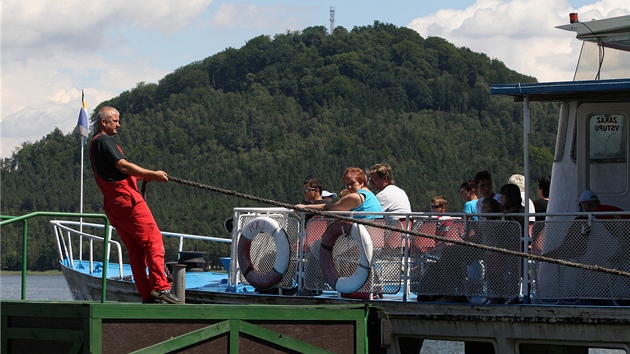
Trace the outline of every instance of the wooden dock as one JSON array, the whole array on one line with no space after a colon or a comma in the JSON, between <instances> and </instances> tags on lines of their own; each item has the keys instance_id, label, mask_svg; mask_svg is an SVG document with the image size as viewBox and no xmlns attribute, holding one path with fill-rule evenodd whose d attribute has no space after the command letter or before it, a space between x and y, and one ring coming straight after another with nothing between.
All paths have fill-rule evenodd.
<instances>
[{"instance_id":1,"label":"wooden dock","mask_svg":"<svg viewBox=\"0 0 630 354\"><path fill-rule=\"evenodd\" d=\"M2 331L2 353L163 353L174 352L197 353L258 353L281 352L314 353L385 353L389 334L386 318L377 307L359 304L334 306L202 305L177 305L124 303L7 301L1 303Z\"/></svg>"},{"instance_id":2,"label":"wooden dock","mask_svg":"<svg viewBox=\"0 0 630 354\"><path fill-rule=\"evenodd\" d=\"M588 353L588 348L618 348L630 354L630 306L586 306L517 304L513 305L478 305L454 303L423 303L419 302L342 300L294 296L261 296L257 295L205 293L193 291L187 291L188 302L205 301L234 304L257 302L278 306L304 304L326 306L341 303L367 303L381 308L386 315L391 326L391 345L388 349L388 353L418 353L423 339L431 339L466 342L466 354L510 353L532 354L559 352L569 354L577 354Z\"/></svg>"},{"instance_id":3,"label":"wooden dock","mask_svg":"<svg viewBox=\"0 0 630 354\"><path fill-rule=\"evenodd\" d=\"M549 353L586 354L589 348L611 348L630 353L630 307L543 306L523 305L499 306L478 306L463 304L427 304L394 302L304 305L250 305L216 304L155 305L132 303L5 301L1 303L2 319L2 353L46 352L51 353L164 353L172 352L198 353L256 353L265 352L334 353L418 353L425 339L465 342L465 353Z\"/></svg>"}]
</instances>

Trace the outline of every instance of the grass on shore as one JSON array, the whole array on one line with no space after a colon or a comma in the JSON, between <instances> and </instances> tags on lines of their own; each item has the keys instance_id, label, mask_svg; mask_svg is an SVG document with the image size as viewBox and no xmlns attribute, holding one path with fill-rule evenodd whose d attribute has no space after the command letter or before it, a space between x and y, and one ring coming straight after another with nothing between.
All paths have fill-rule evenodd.
<instances>
[{"instance_id":1,"label":"grass on shore","mask_svg":"<svg viewBox=\"0 0 630 354\"><path fill-rule=\"evenodd\" d=\"M30 275L36 275L43 276L52 275L54 276L59 275L63 275L63 273L59 270L49 270L45 271L27 271L27 276ZM14 271L0 270L0 275L20 275L23 273L20 271Z\"/></svg>"}]
</instances>

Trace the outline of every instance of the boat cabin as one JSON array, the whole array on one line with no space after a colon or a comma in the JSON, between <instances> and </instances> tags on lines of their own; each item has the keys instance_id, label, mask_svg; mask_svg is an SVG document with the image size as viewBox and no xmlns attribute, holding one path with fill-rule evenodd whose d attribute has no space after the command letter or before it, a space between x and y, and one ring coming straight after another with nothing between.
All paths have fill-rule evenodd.
<instances>
[{"instance_id":1,"label":"boat cabin","mask_svg":"<svg viewBox=\"0 0 630 354\"><path fill-rule=\"evenodd\" d=\"M585 190L590 189L598 195L601 203L617 206L626 211L630 210L629 186L630 180L628 121L630 114L630 39L630 15L614 18L584 22L577 21L557 28L576 32L583 45L573 81L521 84L493 85L490 93L494 95L510 95L518 102L524 102L525 156L527 156L530 121L529 102L559 102L560 110L548 208L548 213L577 212L579 195ZM529 159L524 159L527 173Z\"/></svg>"},{"instance_id":2,"label":"boat cabin","mask_svg":"<svg viewBox=\"0 0 630 354\"><path fill-rule=\"evenodd\" d=\"M629 184L630 180L629 150L630 81L630 15L581 23L574 17L570 24L556 27L565 30L575 32L583 44L573 81L520 84L492 85L491 94L513 96L515 101L524 103L524 163L526 180L529 180L528 136L531 128L529 104L533 102L559 102L559 118L546 221L534 224L534 232L529 235L532 241L532 253L582 264L620 270L630 270L630 261L626 258L630 247L630 214L574 214L581 211L579 205L580 196L586 189L595 192L601 204L616 206L630 212ZM625 303L614 299L624 297L630 292L630 286L626 278L544 262L531 261L527 266L532 301L575 304L586 299L610 298L616 303Z\"/></svg>"}]
</instances>

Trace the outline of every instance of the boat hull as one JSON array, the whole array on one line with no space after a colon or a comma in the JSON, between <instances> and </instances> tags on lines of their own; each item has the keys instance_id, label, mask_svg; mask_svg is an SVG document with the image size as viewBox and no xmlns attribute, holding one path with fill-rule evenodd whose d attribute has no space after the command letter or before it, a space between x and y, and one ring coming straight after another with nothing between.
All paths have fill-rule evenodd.
<instances>
[{"instance_id":1,"label":"boat hull","mask_svg":"<svg viewBox=\"0 0 630 354\"><path fill-rule=\"evenodd\" d=\"M102 278L90 275L62 266L61 268L65 279L70 290L73 300L88 301L101 301L102 295ZM131 302L141 302L141 298L133 282L122 280L108 279L106 283L106 301Z\"/></svg>"}]
</instances>

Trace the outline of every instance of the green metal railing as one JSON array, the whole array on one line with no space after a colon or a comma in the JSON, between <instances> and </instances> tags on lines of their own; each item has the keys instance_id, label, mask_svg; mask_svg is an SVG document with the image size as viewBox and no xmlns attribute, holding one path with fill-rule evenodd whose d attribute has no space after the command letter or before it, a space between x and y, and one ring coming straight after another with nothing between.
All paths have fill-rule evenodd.
<instances>
[{"instance_id":1,"label":"green metal railing","mask_svg":"<svg viewBox=\"0 0 630 354\"><path fill-rule=\"evenodd\" d=\"M21 300L26 300L27 247L28 229L28 219L39 217L53 217L76 218L96 218L104 220L104 233L103 262L102 285L102 291L101 302L106 302L106 290L107 272L109 260L108 258L109 250L109 229L110 223L105 214L79 213L55 212L35 212L18 217L12 216L0 215L0 227L3 226L21 221L23 224L23 236L22 263L21 296Z\"/></svg>"},{"instance_id":2,"label":"green metal railing","mask_svg":"<svg viewBox=\"0 0 630 354\"><path fill-rule=\"evenodd\" d=\"M7 301L1 303L2 354L16 352L25 348L30 352L43 352L53 347L59 352L90 353L116 352L135 353L167 353L184 351L188 349L209 352L238 353L264 352L271 350L299 353L365 353L384 354L391 343L391 332L388 317L381 308L370 304L314 305L229 305L214 304L154 305L110 302L104 304L96 302L86 303L81 302L67 303ZM150 325L151 334L138 336L138 332L145 332Z\"/></svg>"}]
</instances>

